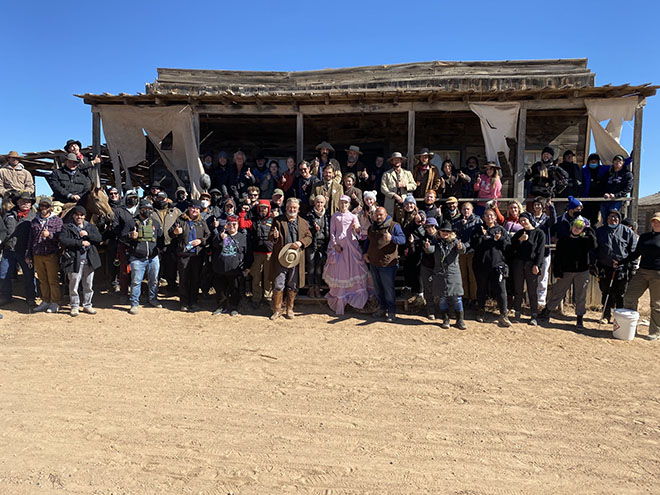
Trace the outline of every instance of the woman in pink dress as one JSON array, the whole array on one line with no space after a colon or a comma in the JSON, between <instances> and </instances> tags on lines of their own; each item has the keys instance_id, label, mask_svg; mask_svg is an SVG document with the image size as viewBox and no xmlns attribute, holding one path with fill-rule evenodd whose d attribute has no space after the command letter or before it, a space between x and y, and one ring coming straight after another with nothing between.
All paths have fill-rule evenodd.
<instances>
[{"instance_id":1,"label":"woman in pink dress","mask_svg":"<svg viewBox=\"0 0 660 495\"><path fill-rule=\"evenodd\" d=\"M343 315L346 304L358 309L363 309L369 298L369 272L366 264L363 259L358 240L360 232L360 223L357 216L348 210L351 200L347 195L342 195L339 202L339 211L332 216L330 226L330 239L328 247L328 257L324 269L323 278L331 290L326 295L329 307L339 315Z\"/></svg>"}]
</instances>

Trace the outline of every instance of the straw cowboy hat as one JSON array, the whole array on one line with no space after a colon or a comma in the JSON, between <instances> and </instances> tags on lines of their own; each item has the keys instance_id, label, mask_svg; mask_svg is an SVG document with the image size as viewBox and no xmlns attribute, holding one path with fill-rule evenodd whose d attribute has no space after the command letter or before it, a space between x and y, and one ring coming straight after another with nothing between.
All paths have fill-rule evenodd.
<instances>
[{"instance_id":1,"label":"straw cowboy hat","mask_svg":"<svg viewBox=\"0 0 660 495\"><path fill-rule=\"evenodd\" d=\"M350 148L343 150L347 152L352 151L357 153L360 155L364 154L361 152L359 147L354 145L350 145L349 147Z\"/></svg>"},{"instance_id":2,"label":"straw cowboy hat","mask_svg":"<svg viewBox=\"0 0 660 495\"><path fill-rule=\"evenodd\" d=\"M7 159L12 158L20 158L20 156L18 152L15 151L11 151L6 155Z\"/></svg>"},{"instance_id":3,"label":"straw cowboy hat","mask_svg":"<svg viewBox=\"0 0 660 495\"><path fill-rule=\"evenodd\" d=\"M292 268L296 266L300 263L302 256L302 250L294 247L293 246L294 243L289 243L284 245L279 253L278 258L280 265L286 268Z\"/></svg>"},{"instance_id":4,"label":"straw cowboy hat","mask_svg":"<svg viewBox=\"0 0 660 495\"><path fill-rule=\"evenodd\" d=\"M316 150L320 150L322 148L326 148L333 152L335 151L334 147L329 143L325 141L323 141L315 147Z\"/></svg>"},{"instance_id":5,"label":"straw cowboy hat","mask_svg":"<svg viewBox=\"0 0 660 495\"><path fill-rule=\"evenodd\" d=\"M391 156L388 159L388 163L392 163L392 162L394 158L401 158L404 163L408 159L399 152L393 152Z\"/></svg>"},{"instance_id":6,"label":"straw cowboy hat","mask_svg":"<svg viewBox=\"0 0 660 495\"><path fill-rule=\"evenodd\" d=\"M419 153L418 153L414 155L417 159L418 158L425 155L429 156L429 158L432 158L434 155L434 153L429 151L429 149L427 148L422 148Z\"/></svg>"}]
</instances>

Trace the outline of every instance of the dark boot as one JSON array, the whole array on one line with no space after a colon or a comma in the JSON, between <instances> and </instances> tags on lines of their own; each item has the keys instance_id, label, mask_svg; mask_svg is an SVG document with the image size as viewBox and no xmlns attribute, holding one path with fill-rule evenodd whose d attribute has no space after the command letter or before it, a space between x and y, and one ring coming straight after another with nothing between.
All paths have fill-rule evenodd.
<instances>
[{"instance_id":1,"label":"dark boot","mask_svg":"<svg viewBox=\"0 0 660 495\"><path fill-rule=\"evenodd\" d=\"M281 316L282 316L282 311L283 291L273 290L272 302L273 304L273 313L270 318L271 320L275 320Z\"/></svg>"},{"instance_id":2,"label":"dark boot","mask_svg":"<svg viewBox=\"0 0 660 495\"><path fill-rule=\"evenodd\" d=\"M578 315L577 317L576 328L580 329L584 329L583 315Z\"/></svg>"},{"instance_id":3,"label":"dark boot","mask_svg":"<svg viewBox=\"0 0 660 495\"><path fill-rule=\"evenodd\" d=\"M463 312L462 310L457 312L457 320L456 324L457 328L461 330L465 330L467 329L466 325L464 321L464 310Z\"/></svg>"},{"instance_id":4,"label":"dark boot","mask_svg":"<svg viewBox=\"0 0 660 495\"><path fill-rule=\"evenodd\" d=\"M289 319L293 319L294 317L294 313L293 311L295 298L296 296L296 292L294 291L287 291L286 296L286 307L285 318Z\"/></svg>"},{"instance_id":5,"label":"dark boot","mask_svg":"<svg viewBox=\"0 0 660 495\"><path fill-rule=\"evenodd\" d=\"M443 311L442 313L441 311L441 318L442 320L441 324L441 328L445 329L449 329L450 327L450 322L449 315L447 311Z\"/></svg>"}]
</instances>

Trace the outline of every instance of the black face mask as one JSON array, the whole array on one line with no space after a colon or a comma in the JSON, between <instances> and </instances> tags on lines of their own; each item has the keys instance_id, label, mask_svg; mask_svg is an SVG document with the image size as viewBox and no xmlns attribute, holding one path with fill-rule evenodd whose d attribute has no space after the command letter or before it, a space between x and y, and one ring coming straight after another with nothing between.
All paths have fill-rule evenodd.
<instances>
[{"instance_id":1,"label":"black face mask","mask_svg":"<svg viewBox=\"0 0 660 495\"><path fill-rule=\"evenodd\" d=\"M108 202L111 207L115 207L119 206L120 202L119 200L111 199Z\"/></svg>"},{"instance_id":2,"label":"black face mask","mask_svg":"<svg viewBox=\"0 0 660 495\"><path fill-rule=\"evenodd\" d=\"M138 199L135 197L130 197L126 199L126 205L129 207L133 207L137 205L138 203Z\"/></svg>"},{"instance_id":3,"label":"black face mask","mask_svg":"<svg viewBox=\"0 0 660 495\"><path fill-rule=\"evenodd\" d=\"M186 199L185 195L181 194L178 194L176 197L178 202L184 201Z\"/></svg>"},{"instance_id":4,"label":"black face mask","mask_svg":"<svg viewBox=\"0 0 660 495\"><path fill-rule=\"evenodd\" d=\"M140 213L140 217L144 219L145 219L149 218L151 211L149 210L141 210Z\"/></svg>"},{"instance_id":5,"label":"black face mask","mask_svg":"<svg viewBox=\"0 0 660 495\"><path fill-rule=\"evenodd\" d=\"M160 201L155 201L155 207L158 209L163 209L166 207L167 203L167 202L163 200L158 200Z\"/></svg>"}]
</instances>

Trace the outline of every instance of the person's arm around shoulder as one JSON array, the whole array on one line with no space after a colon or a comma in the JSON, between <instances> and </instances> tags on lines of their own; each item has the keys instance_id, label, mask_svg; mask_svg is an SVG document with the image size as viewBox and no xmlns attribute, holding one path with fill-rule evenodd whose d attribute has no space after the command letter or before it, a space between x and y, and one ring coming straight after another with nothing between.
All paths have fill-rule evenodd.
<instances>
[{"instance_id":1,"label":"person's arm around shoulder","mask_svg":"<svg viewBox=\"0 0 660 495\"><path fill-rule=\"evenodd\" d=\"M392 230L392 237L391 241L396 244L399 245L405 245L406 243L406 239L400 224L396 223L394 223Z\"/></svg>"}]
</instances>

